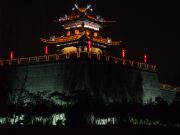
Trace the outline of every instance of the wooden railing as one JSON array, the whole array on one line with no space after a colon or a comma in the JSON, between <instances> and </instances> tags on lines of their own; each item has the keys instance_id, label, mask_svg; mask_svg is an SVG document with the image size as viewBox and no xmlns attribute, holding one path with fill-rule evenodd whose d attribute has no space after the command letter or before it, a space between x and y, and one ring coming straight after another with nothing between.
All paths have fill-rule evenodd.
<instances>
[{"instance_id":1,"label":"wooden railing","mask_svg":"<svg viewBox=\"0 0 180 135\"><path fill-rule=\"evenodd\" d=\"M131 60L123 59L115 57L105 55L95 54L88 52L78 52L76 53L58 54L54 54L39 56L31 57L19 58L11 60L1 60L0 62L0 66L10 65L8 66L15 65L24 64L33 63L48 62L55 61L59 61L67 59L72 59L70 58L74 57L78 59L82 57L85 57L89 59L95 59L99 61L101 60L106 62L110 62L116 64L120 64L126 66L143 70L155 72L157 71L156 65L147 64L140 62Z\"/></svg>"}]
</instances>

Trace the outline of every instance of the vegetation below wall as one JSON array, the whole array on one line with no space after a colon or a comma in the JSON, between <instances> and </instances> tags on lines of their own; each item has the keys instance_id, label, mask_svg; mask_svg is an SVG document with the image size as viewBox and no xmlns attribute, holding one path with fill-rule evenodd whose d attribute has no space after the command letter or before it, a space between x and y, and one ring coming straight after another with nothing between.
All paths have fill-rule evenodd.
<instances>
[{"instance_id":1,"label":"vegetation below wall","mask_svg":"<svg viewBox=\"0 0 180 135\"><path fill-rule=\"evenodd\" d=\"M56 92L46 95L46 92L39 92L35 94L31 93L27 91L14 90L8 95L8 99L3 103L1 100L0 121L1 126L2 125L64 125L106 125L137 126L145 126L171 127L176 127L180 128L180 117L178 117L180 113L180 106L177 102L170 105L165 101L160 98L156 98L156 102L151 102L145 105L138 103L130 103L125 100L121 103L114 103L107 105L103 104L98 97L95 98L88 94L87 91L77 91L72 95L67 95L60 93Z\"/></svg>"}]
</instances>

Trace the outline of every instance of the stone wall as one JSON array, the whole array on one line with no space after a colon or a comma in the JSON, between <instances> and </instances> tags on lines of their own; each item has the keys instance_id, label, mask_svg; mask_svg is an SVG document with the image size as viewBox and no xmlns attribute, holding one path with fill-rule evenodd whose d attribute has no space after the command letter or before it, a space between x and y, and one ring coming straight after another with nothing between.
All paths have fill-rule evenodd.
<instances>
[{"instance_id":1,"label":"stone wall","mask_svg":"<svg viewBox=\"0 0 180 135\"><path fill-rule=\"evenodd\" d=\"M39 91L45 91L50 93L57 91L61 93L70 94L74 91L88 91L92 96L97 98L101 100L107 104L115 102L120 102L124 100L135 102L140 102L147 103L147 101L152 100L152 101L158 96L162 96L162 92L160 91L157 73L145 71L125 66L121 64L117 64L113 62L106 62L102 60L92 59L94 58L89 59L81 57L80 59L71 58L67 60L58 61L54 62L47 62L35 64L19 65L9 66L5 67L1 67L0 78L4 85L1 84L1 88L5 91L16 89L24 89L29 91L35 93Z\"/></svg>"},{"instance_id":2,"label":"stone wall","mask_svg":"<svg viewBox=\"0 0 180 135\"><path fill-rule=\"evenodd\" d=\"M142 78L143 78L142 82L143 92L143 102L146 103L150 102L155 100L155 98L161 96L161 94L158 78L157 73L142 71L141 72Z\"/></svg>"}]
</instances>

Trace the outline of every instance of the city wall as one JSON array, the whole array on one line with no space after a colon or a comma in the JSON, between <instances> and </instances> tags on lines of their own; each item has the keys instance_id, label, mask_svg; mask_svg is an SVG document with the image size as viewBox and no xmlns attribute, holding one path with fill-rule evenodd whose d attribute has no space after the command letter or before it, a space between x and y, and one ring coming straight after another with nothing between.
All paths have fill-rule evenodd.
<instances>
[{"instance_id":1,"label":"city wall","mask_svg":"<svg viewBox=\"0 0 180 135\"><path fill-rule=\"evenodd\" d=\"M156 66L138 62L134 61L128 60L107 56L92 54L85 52L70 54L59 55L55 54L36 57L22 58L12 60L8 60L2 61L0 73L1 75L0 79L3 85L1 83L1 89L5 90L20 89L24 89L35 93L38 91L45 91L48 93L55 92L55 91L71 95L74 91L88 91L93 97L97 97L104 102L108 104L115 102L121 102L125 100L136 102L146 103L150 101L154 101L156 97L162 96L160 97L166 98L163 94L160 88L158 78L156 71ZM167 101L171 102L172 95Z\"/></svg>"}]
</instances>

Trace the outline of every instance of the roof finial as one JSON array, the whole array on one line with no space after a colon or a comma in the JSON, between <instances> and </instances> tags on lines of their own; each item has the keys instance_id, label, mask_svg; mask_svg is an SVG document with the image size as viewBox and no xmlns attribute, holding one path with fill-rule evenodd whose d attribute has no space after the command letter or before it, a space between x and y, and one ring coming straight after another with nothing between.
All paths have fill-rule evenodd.
<instances>
[{"instance_id":1,"label":"roof finial","mask_svg":"<svg viewBox=\"0 0 180 135\"><path fill-rule=\"evenodd\" d=\"M87 6L85 8L81 7L78 6L78 4L74 4L74 8L73 6L72 10L78 9L77 10L83 13L85 13L89 10L92 11L94 9L91 8L91 4L87 4Z\"/></svg>"}]
</instances>

